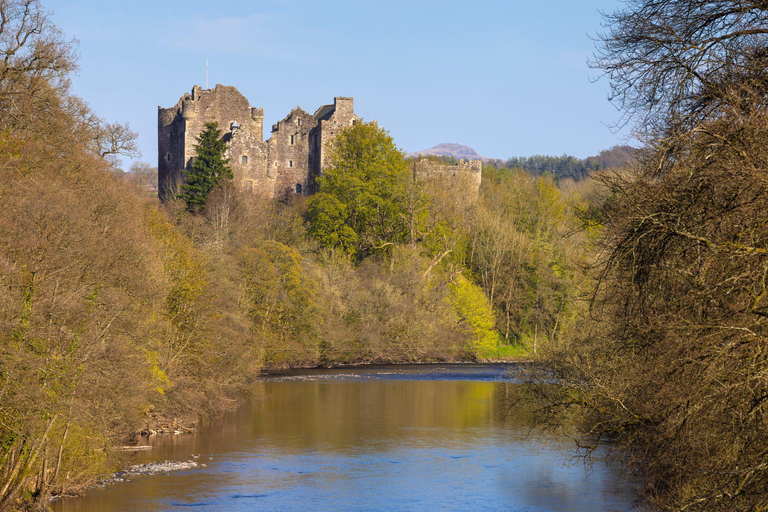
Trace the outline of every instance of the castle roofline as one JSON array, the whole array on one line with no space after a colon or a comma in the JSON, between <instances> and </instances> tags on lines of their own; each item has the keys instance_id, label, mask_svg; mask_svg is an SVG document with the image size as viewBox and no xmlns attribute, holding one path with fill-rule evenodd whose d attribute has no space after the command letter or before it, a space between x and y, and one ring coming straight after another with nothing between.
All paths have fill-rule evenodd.
<instances>
[{"instance_id":1,"label":"castle roofline","mask_svg":"<svg viewBox=\"0 0 768 512\"><path fill-rule=\"evenodd\" d=\"M317 121L325 120L329 119L335 110L335 105L323 105L315 112L314 116Z\"/></svg>"}]
</instances>

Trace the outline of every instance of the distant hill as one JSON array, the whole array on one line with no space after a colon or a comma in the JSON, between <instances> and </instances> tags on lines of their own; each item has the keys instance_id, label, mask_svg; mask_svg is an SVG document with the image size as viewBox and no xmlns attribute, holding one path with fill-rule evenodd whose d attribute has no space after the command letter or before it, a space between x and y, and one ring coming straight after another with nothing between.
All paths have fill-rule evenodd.
<instances>
[{"instance_id":1,"label":"distant hill","mask_svg":"<svg viewBox=\"0 0 768 512\"><path fill-rule=\"evenodd\" d=\"M453 143L441 143L429 149L415 152L407 153L405 157L410 158L421 156L449 156L459 160L488 160L488 158L481 156L471 147Z\"/></svg>"}]
</instances>

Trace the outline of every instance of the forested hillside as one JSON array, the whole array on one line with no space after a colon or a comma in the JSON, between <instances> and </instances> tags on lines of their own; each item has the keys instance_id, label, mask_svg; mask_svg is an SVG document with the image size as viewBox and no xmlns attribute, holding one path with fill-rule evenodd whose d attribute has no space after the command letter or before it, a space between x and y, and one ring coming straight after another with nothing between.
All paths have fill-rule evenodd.
<instances>
[{"instance_id":1,"label":"forested hillside","mask_svg":"<svg viewBox=\"0 0 768 512\"><path fill-rule=\"evenodd\" d=\"M199 179L159 205L143 189L114 174L113 155L133 154L135 135L122 124L106 124L68 89L68 76L76 69L75 50L36 0L1 2L0 87L0 273L0 509L14 509L43 504L49 495L74 492L125 462L116 447L132 443L141 431L186 430L201 415L230 410L249 389L247 384L265 366L327 365L352 363L482 360L524 355L557 339L579 316L575 297L584 278L579 266L587 257L588 244L572 231L582 191L575 187L561 189L554 181L514 170L489 171L478 195L460 183L414 182L403 156L385 130L363 122L340 134L331 151L333 167L319 182L319 193L306 202L300 195L280 203L236 190L227 172L213 160L199 159ZM198 139L198 155L210 141ZM216 181L203 176L216 167Z\"/></svg>"},{"instance_id":2,"label":"forested hillside","mask_svg":"<svg viewBox=\"0 0 768 512\"><path fill-rule=\"evenodd\" d=\"M587 178L593 172L620 169L634 162L638 156L638 150L630 146L615 146L609 149L601 151L598 155L582 159L567 155L557 156L536 155L525 157L513 157L506 160L492 159L485 163L496 168L523 169L536 176L547 174L556 180L569 179L577 181Z\"/></svg>"}]
</instances>

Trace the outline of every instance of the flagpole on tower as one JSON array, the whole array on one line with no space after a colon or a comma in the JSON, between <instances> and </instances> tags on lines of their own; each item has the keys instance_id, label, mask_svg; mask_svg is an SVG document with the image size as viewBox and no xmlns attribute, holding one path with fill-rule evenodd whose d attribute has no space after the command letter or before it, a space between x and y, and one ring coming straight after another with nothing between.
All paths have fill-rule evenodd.
<instances>
[{"instance_id":1,"label":"flagpole on tower","mask_svg":"<svg viewBox=\"0 0 768 512\"><path fill-rule=\"evenodd\" d=\"M205 78L205 89L208 89L208 76L209 72L208 63L208 57L206 57L206 61Z\"/></svg>"}]
</instances>

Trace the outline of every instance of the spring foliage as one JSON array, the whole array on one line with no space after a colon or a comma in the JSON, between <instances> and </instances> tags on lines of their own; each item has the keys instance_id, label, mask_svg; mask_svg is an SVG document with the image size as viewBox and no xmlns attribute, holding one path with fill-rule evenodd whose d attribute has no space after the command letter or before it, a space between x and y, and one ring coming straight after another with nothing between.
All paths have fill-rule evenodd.
<instances>
[{"instance_id":1,"label":"spring foliage","mask_svg":"<svg viewBox=\"0 0 768 512\"><path fill-rule=\"evenodd\" d=\"M220 184L229 178L216 126L208 126L198 140L198 154L183 198L157 205L115 176L97 148L105 140L124 141L125 130L103 137L117 125L99 125L98 117L67 89L66 75L73 69L72 51L35 0L0 2L9 22L0 29L29 27L30 47L13 50L15 38L1 38L0 53L14 51L0 78L0 136L0 288L0 510L39 506L51 495L76 491L126 462L113 447L131 444L140 432L190 428L199 414L218 414L231 408L263 365L272 366L473 360L498 357L500 351L541 331L554 340L573 312L571 264L577 251L556 241L572 212L557 206L568 193L547 180L537 180L509 170L494 171L478 197L465 188L414 182L407 163L388 134L373 124L359 123L341 132L330 150L332 167L319 181L320 192L307 201L271 202ZM504 248L512 232L513 250Z\"/></svg>"},{"instance_id":2,"label":"spring foliage","mask_svg":"<svg viewBox=\"0 0 768 512\"><path fill-rule=\"evenodd\" d=\"M310 224L310 234L325 247L338 247L360 259L379 253L389 246L407 242L410 232L408 224L408 193L414 186L410 171L401 151L397 149L392 138L375 124L359 122L339 133L330 148L329 160L330 166L318 180L318 193L309 198L307 218Z\"/></svg>"}]
</instances>

